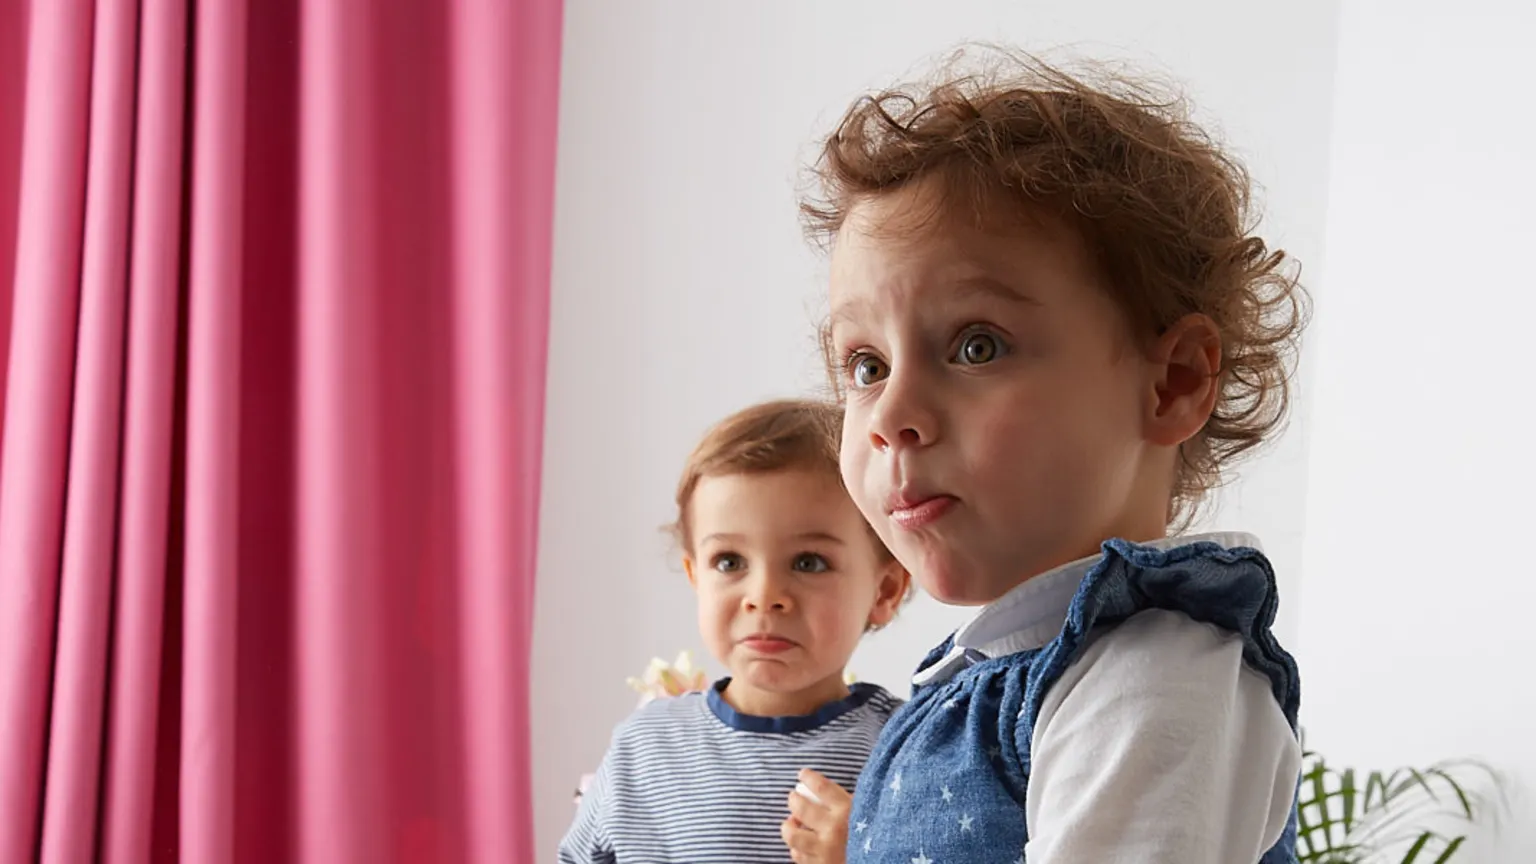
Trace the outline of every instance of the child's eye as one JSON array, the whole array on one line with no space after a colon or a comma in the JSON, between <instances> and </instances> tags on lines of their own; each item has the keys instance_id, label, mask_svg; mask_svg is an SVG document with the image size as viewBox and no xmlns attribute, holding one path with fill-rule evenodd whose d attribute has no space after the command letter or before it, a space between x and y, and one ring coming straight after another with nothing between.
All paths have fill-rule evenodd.
<instances>
[{"instance_id":1,"label":"child's eye","mask_svg":"<svg viewBox=\"0 0 1536 864\"><path fill-rule=\"evenodd\" d=\"M845 368L850 379L855 387L867 387L877 383L889 374L889 370L885 362L868 353L857 351L850 354L845 362Z\"/></svg>"},{"instance_id":2,"label":"child's eye","mask_svg":"<svg viewBox=\"0 0 1536 864\"><path fill-rule=\"evenodd\" d=\"M994 361L1005 353L1005 349L1001 341L994 335L984 332L975 332L965 336L958 346L952 361L966 365L982 365Z\"/></svg>"},{"instance_id":3,"label":"child's eye","mask_svg":"<svg viewBox=\"0 0 1536 864\"><path fill-rule=\"evenodd\" d=\"M821 573L830 570L830 564L823 556L812 553L804 553L796 556L793 562L793 568L796 572L809 573Z\"/></svg>"},{"instance_id":4,"label":"child's eye","mask_svg":"<svg viewBox=\"0 0 1536 864\"><path fill-rule=\"evenodd\" d=\"M735 553L721 553L714 556L711 560L712 568L723 573L733 573L742 571L746 569L746 563L743 557Z\"/></svg>"}]
</instances>

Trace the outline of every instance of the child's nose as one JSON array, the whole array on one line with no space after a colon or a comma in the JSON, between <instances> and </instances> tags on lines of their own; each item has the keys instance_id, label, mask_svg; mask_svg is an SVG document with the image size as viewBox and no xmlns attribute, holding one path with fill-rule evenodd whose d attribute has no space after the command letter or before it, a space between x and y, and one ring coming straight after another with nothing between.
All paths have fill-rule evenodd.
<instances>
[{"instance_id":1,"label":"child's nose","mask_svg":"<svg viewBox=\"0 0 1536 864\"><path fill-rule=\"evenodd\" d=\"M876 450L883 452L892 449L893 442L900 448L919 447L926 443L923 435L918 429L911 427L906 427L897 429L894 434L882 430L872 429L870 435L871 443Z\"/></svg>"},{"instance_id":2,"label":"child's nose","mask_svg":"<svg viewBox=\"0 0 1536 864\"><path fill-rule=\"evenodd\" d=\"M888 379L869 418L868 431L871 444L879 453L897 449L926 447L937 441L938 422L925 398L926 394L922 383L910 373L899 378L894 375Z\"/></svg>"},{"instance_id":3,"label":"child's nose","mask_svg":"<svg viewBox=\"0 0 1536 864\"><path fill-rule=\"evenodd\" d=\"M746 607L751 611L787 611L793 606L788 588L788 580L776 573L768 572L761 574L754 579L745 596Z\"/></svg>"}]
</instances>

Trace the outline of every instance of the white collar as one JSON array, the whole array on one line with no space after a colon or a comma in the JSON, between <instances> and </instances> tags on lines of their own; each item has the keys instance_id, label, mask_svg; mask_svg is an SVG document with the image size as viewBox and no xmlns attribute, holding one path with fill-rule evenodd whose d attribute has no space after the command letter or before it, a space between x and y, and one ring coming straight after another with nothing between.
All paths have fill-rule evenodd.
<instances>
[{"instance_id":1,"label":"white collar","mask_svg":"<svg viewBox=\"0 0 1536 864\"><path fill-rule=\"evenodd\" d=\"M1043 647L1060 632L1072 601L1083 579L1103 557L1100 553L1065 564L1025 581L980 610L973 619L955 632L951 648L946 656L913 677L914 687L945 680L971 663ZM1162 538L1137 545L1160 549L1168 549L1200 542L1212 542L1227 548L1261 548L1256 536L1241 532L1218 532Z\"/></svg>"}]
</instances>

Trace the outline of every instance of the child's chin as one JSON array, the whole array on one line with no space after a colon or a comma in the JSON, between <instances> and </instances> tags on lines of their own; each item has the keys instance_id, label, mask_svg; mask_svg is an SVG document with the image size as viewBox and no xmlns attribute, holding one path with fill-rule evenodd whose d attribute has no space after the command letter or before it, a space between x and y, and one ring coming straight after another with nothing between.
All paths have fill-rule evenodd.
<instances>
[{"instance_id":1,"label":"child's chin","mask_svg":"<svg viewBox=\"0 0 1536 864\"><path fill-rule=\"evenodd\" d=\"M985 598L980 596L974 581L963 577L958 569L941 562L930 562L918 581L923 590L936 600L947 605L965 606L982 605L989 601Z\"/></svg>"},{"instance_id":2,"label":"child's chin","mask_svg":"<svg viewBox=\"0 0 1536 864\"><path fill-rule=\"evenodd\" d=\"M918 585L933 598L946 605L961 606L982 606L994 601L1014 586L997 584L995 577L996 567L986 560L944 554L935 550L924 555L921 565L913 571Z\"/></svg>"},{"instance_id":3,"label":"child's chin","mask_svg":"<svg viewBox=\"0 0 1536 864\"><path fill-rule=\"evenodd\" d=\"M801 670L786 668L769 660L752 660L738 666L733 672L736 678L765 692L774 693L794 692L802 688L809 676Z\"/></svg>"},{"instance_id":4,"label":"child's chin","mask_svg":"<svg viewBox=\"0 0 1536 864\"><path fill-rule=\"evenodd\" d=\"M777 695L789 695L801 692L813 686L819 678L810 670L783 666L767 661L751 661L732 671L734 677L760 691Z\"/></svg>"}]
</instances>

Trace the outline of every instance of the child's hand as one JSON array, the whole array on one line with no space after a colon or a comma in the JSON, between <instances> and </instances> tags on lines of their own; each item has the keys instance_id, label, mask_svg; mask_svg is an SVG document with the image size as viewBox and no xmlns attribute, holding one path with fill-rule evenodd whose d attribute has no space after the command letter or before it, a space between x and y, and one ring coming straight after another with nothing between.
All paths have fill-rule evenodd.
<instances>
[{"instance_id":1,"label":"child's hand","mask_svg":"<svg viewBox=\"0 0 1536 864\"><path fill-rule=\"evenodd\" d=\"M791 859L798 864L844 864L852 798L843 788L816 771L804 768L799 775L800 784L811 794L806 795L798 789L789 794L790 815L781 826L781 835L791 851Z\"/></svg>"}]
</instances>

